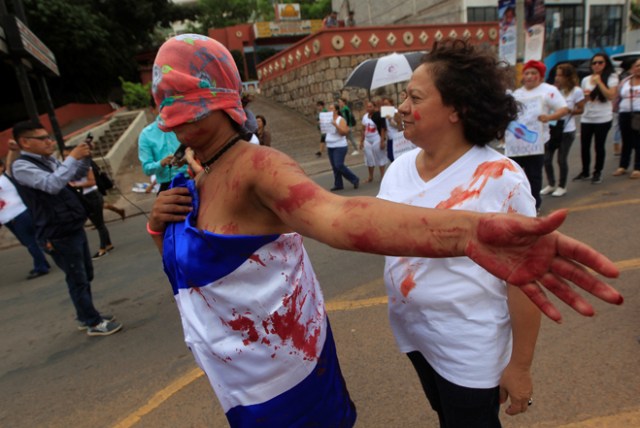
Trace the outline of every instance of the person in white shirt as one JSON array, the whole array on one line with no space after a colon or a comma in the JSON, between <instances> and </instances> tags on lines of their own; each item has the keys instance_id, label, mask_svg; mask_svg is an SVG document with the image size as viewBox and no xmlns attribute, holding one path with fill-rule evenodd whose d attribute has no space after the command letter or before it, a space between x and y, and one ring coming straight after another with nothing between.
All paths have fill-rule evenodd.
<instances>
[{"instance_id":1,"label":"person in white shirt","mask_svg":"<svg viewBox=\"0 0 640 428\"><path fill-rule=\"evenodd\" d=\"M632 179L640 178L640 129L637 124L634 124L634 115L637 119L640 114L640 60L636 60L631 67L631 74L620 84L618 96L616 100L620 130L622 138L622 146L619 166L613 174L615 176L621 176L626 174L631 162L631 154L635 149L635 157L633 165L633 170L629 177Z\"/></svg>"},{"instance_id":2,"label":"person in white shirt","mask_svg":"<svg viewBox=\"0 0 640 428\"><path fill-rule=\"evenodd\" d=\"M438 414L441 428L499 427L499 405L510 397L507 414L514 415L527 411L533 392L530 370L540 322L540 313L519 290L478 267L468 258L431 259L416 257L386 257L384 277L388 295L390 323L400 350L408 355L416 370L431 406ZM398 107L403 119L405 137L418 146L391 164L383 180L378 198L426 208L488 212L515 212L535 218L536 209L526 176L518 164L490 148L487 143L503 136L506 126L517 116L517 102L506 91L506 72L493 55L459 40L434 47L414 73L407 88L409 97ZM475 73L482 75L483 79L474 79Z\"/></svg>"},{"instance_id":3,"label":"person in white shirt","mask_svg":"<svg viewBox=\"0 0 640 428\"><path fill-rule=\"evenodd\" d=\"M22 245L26 247L30 254L33 260L33 269L28 273L27 280L33 279L48 274L50 270L50 266L37 240L32 218L27 207L23 202L11 177L5 173L5 162L0 158L0 225L6 226L14 235Z\"/></svg>"},{"instance_id":4,"label":"person in white shirt","mask_svg":"<svg viewBox=\"0 0 640 428\"><path fill-rule=\"evenodd\" d=\"M505 154L516 161L523 168L530 183L532 194L536 201L536 209L539 210L541 205L542 175L544 160L544 148L550 137L549 123L557 120L569 113L565 99L560 93L557 88L543 81L546 70L544 63L534 60L530 60L523 66L523 86L514 91L513 96L522 106L516 121L509 126L505 140L506 144Z\"/></svg>"},{"instance_id":5,"label":"person in white shirt","mask_svg":"<svg viewBox=\"0 0 640 428\"><path fill-rule=\"evenodd\" d=\"M383 100L383 106L393 108L393 114L387 115L385 117L387 129L387 156L390 162L394 162L394 148L393 143L395 138L402 133L402 127L401 118L398 112L397 108L395 108L393 101L390 97L384 97Z\"/></svg>"},{"instance_id":6,"label":"person in white shirt","mask_svg":"<svg viewBox=\"0 0 640 428\"><path fill-rule=\"evenodd\" d=\"M574 177L574 181L591 179L591 184L598 184L602 182L602 171L605 159L605 146L607 135L612 126L613 114L611 100L615 97L619 80L614 70L613 64L607 55L603 53L598 53L592 57L591 62L592 74L584 78L581 83L581 87L587 100L581 120L581 148L582 170L578 175ZM591 140L595 139L595 162L592 176L590 176L591 148Z\"/></svg>"},{"instance_id":7,"label":"person in white shirt","mask_svg":"<svg viewBox=\"0 0 640 428\"><path fill-rule=\"evenodd\" d=\"M347 136L349 132L349 128L346 119L339 115L340 108L338 104L330 104L327 110L333 114L332 123L332 130L326 133L325 140L329 160L333 171L334 179L334 184L330 191L339 191L344 189L343 177L353 184L356 190L359 186L359 179L344 163L348 148Z\"/></svg>"},{"instance_id":8,"label":"person in white shirt","mask_svg":"<svg viewBox=\"0 0 640 428\"><path fill-rule=\"evenodd\" d=\"M388 160L386 153L387 129L385 120L381 115L379 109L374 101L368 100L366 106L366 112L362 119L363 129L362 138L360 144L360 149L364 150L365 164L367 166L369 175L365 182L366 183L372 182L374 177L374 172L376 165L379 169L382 180Z\"/></svg>"},{"instance_id":9,"label":"person in white shirt","mask_svg":"<svg viewBox=\"0 0 640 428\"><path fill-rule=\"evenodd\" d=\"M568 165L568 155L575 136L576 128L575 117L583 112L584 105L586 101L582 90L578 85L579 80L575 68L570 63L559 64L556 70L555 83L565 99L569 113L550 128L550 140L545 146L544 166L548 184L539 194L544 195L550 194L555 197L560 197L565 195L567 191ZM558 151L559 181L556 182L553 164L553 158L556 151Z\"/></svg>"}]
</instances>

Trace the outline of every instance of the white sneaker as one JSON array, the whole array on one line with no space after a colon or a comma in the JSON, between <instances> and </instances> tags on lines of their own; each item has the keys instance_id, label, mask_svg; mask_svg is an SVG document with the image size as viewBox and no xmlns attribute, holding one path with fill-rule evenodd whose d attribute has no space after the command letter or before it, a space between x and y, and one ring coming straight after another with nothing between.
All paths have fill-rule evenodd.
<instances>
[{"instance_id":1,"label":"white sneaker","mask_svg":"<svg viewBox=\"0 0 640 428\"><path fill-rule=\"evenodd\" d=\"M548 185L549 186L544 187L540 192L540 195L545 195L550 194L556 190L556 188L557 187Z\"/></svg>"},{"instance_id":2,"label":"white sneaker","mask_svg":"<svg viewBox=\"0 0 640 428\"><path fill-rule=\"evenodd\" d=\"M354 150L351 154L353 156L358 155L360 152L358 150Z\"/></svg>"},{"instance_id":3,"label":"white sneaker","mask_svg":"<svg viewBox=\"0 0 640 428\"><path fill-rule=\"evenodd\" d=\"M559 197L563 196L567 193L567 189L566 188L558 187L552 194L553 197Z\"/></svg>"}]
</instances>

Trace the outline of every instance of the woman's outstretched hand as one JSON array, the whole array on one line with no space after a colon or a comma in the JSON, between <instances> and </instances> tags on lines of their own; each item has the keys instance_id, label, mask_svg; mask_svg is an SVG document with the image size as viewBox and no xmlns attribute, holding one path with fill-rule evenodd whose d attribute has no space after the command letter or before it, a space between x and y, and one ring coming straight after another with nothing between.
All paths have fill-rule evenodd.
<instances>
[{"instance_id":1,"label":"woman's outstretched hand","mask_svg":"<svg viewBox=\"0 0 640 428\"><path fill-rule=\"evenodd\" d=\"M542 285L583 316L591 316L595 313L593 307L579 294L571 288L570 283L574 284L606 302L614 304L623 304L623 298L617 290L597 278L588 268L606 277L615 278L620 274L613 262L603 255L587 245L556 231L566 218L568 210L561 210L541 218L532 218L510 215L486 215L480 220L475 237L468 242L465 254L489 272L511 284L519 286L526 295L550 318L555 321L561 321L561 314L544 293Z\"/></svg>"}]
</instances>

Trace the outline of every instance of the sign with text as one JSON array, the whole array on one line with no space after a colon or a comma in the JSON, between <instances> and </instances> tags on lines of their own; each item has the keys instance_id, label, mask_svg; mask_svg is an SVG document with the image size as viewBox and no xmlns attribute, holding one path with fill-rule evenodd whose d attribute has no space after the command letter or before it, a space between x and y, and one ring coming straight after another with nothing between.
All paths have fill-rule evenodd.
<instances>
[{"instance_id":1,"label":"sign with text","mask_svg":"<svg viewBox=\"0 0 640 428\"><path fill-rule=\"evenodd\" d=\"M6 16L4 23L10 54L22 57L26 57L35 61L36 65L46 69L57 76L61 75L60 74L54 54L24 23L14 16Z\"/></svg>"}]
</instances>

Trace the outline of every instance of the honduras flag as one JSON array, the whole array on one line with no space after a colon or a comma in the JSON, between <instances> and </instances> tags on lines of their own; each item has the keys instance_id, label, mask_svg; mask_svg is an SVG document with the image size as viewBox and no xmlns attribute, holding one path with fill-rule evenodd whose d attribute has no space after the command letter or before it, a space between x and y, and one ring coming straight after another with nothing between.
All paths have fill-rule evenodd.
<instances>
[{"instance_id":1,"label":"honduras flag","mask_svg":"<svg viewBox=\"0 0 640 428\"><path fill-rule=\"evenodd\" d=\"M192 193L194 209L184 222L170 225L164 234L163 261L181 316L186 344L207 376L232 427L351 427L355 423L356 413L342 377L320 287L299 235L295 233L258 236L221 235L199 230L193 226L198 208L198 197L192 182L177 178L173 185L186 185Z\"/></svg>"}]
</instances>

